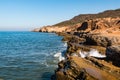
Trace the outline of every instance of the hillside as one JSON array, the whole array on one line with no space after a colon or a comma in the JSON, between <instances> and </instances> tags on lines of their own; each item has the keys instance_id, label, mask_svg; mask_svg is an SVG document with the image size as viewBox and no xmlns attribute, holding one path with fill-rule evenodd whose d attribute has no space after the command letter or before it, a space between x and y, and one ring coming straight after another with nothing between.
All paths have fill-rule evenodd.
<instances>
[{"instance_id":1,"label":"hillside","mask_svg":"<svg viewBox=\"0 0 120 80\"><path fill-rule=\"evenodd\" d=\"M81 14L77 16L76 16L73 18L67 21L64 21L60 23L53 25L56 26L64 26L71 25L84 22L86 20L94 19L99 18L105 18L109 17L113 18L120 17L120 9L115 9L117 10L109 10L96 14ZM116 13L117 13L117 14L116 15Z\"/></svg>"}]
</instances>

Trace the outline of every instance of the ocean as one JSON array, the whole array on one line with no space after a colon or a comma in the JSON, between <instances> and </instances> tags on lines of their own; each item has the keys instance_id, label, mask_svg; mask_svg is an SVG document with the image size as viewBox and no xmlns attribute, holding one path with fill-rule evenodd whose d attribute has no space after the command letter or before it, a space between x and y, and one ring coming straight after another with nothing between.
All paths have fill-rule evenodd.
<instances>
[{"instance_id":1,"label":"ocean","mask_svg":"<svg viewBox=\"0 0 120 80\"><path fill-rule=\"evenodd\" d=\"M57 56L55 55L59 54L63 53L66 49L67 47L64 42L61 41L62 37L57 35L53 33L49 33L31 32L0 32L0 80L50 80L51 75L55 74L54 73L54 71L57 67L58 61L60 60L61 56Z\"/></svg>"}]
</instances>

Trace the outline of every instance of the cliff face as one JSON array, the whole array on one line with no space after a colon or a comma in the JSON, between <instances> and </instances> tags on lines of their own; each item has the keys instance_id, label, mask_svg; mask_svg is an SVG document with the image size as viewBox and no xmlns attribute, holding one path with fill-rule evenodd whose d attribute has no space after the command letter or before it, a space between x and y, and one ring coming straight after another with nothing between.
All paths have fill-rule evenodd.
<instances>
[{"instance_id":1,"label":"cliff face","mask_svg":"<svg viewBox=\"0 0 120 80\"><path fill-rule=\"evenodd\" d=\"M115 18L114 18L108 17L110 18L102 18L94 19L86 20L82 23L78 23L73 25L65 26L45 26L41 28L37 28L32 31L39 32L67 32L76 31L80 31L92 33L116 33L120 31L120 18L119 17Z\"/></svg>"},{"instance_id":2,"label":"cliff face","mask_svg":"<svg viewBox=\"0 0 120 80\"><path fill-rule=\"evenodd\" d=\"M69 27L67 26L59 27L57 26L47 26L42 28L41 27L40 32L63 32Z\"/></svg>"},{"instance_id":3,"label":"cliff face","mask_svg":"<svg viewBox=\"0 0 120 80\"><path fill-rule=\"evenodd\" d=\"M110 18L101 18L88 20L82 23L82 25L76 30L81 31L82 30L87 32L94 33L110 33L119 32L120 30L120 18L119 17L115 18L108 17Z\"/></svg>"},{"instance_id":4,"label":"cliff face","mask_svg":"<svg viewBox=\"0 0 120 80\"><path fill-rule=\"evenodd\" d=\"M113 10L105 11L101 13L97 14L93 14L81 15L77 16L70 20L63 22L57 24L52 26L47 26L40 28L34 30L34 31L41 32L54 32L61 36L64 36L63 41L67 41L68 47L64 57L67 58L59 63L58 62L58 67L56 71L54 76L52 76L52 80L120 80L120 34L120 9L116 9L118 10Z\"/></svg>"},{"instance_id":5,"label":"cliff face","mask_svg":"<svg viewBox=\"0 0 120 80\"><path fill-rule=\"evenodd\" d=\"M107 18L102 18L87 20L84 22L83 23L70 26L47 26L42 28L38 30L38 29L34 31L47 32L66 32L77 33L77 36L81 37L86 39L86 44L92 44L101 46L105 47L117 44L120 44L120 35L119 37L120 29L120 19L119 17L115 18L110 18L111 17ZM81 35L81 33L86 33L88 34Z\"/></svg>"},{"instance_id":6,"label":"cliff face","mask_svg":"<svg viewBox=\"0 0 120 80\"><path fill-rule=\"evenodd\" d=\"M117 10L109 10L96 14L81 14L77 16L76 16L73 18L67 21L64 21L60 23L50 26L45 26L41 28L38 28L32 31L48 32L61 32L66 31L68 32L76 30L76 28L81 26L84 27L85 25L92 26L92 28L90 29L94 30L98 28L98 29L102 29L100 28L104 29L108 28L112 26L116 26L120 25L120 18L119 20L120 14L120 9L115 9ZM97 31L100 32L102 31ZM110 32L109 30L108 32Z\"/></svg>"},{"instance_id":7,"label":"cliff face","mask_svg":"<svg viewBox=\"0 0 120 80\"><path fill-rule=\"evenodd\" d=\"M39 32L69 32L74 31L82 24L79 23L74 25L70 26L72 25L66 26L45 26L41 28L38 28L32 31Z\"/></svg>"}]
</instances>

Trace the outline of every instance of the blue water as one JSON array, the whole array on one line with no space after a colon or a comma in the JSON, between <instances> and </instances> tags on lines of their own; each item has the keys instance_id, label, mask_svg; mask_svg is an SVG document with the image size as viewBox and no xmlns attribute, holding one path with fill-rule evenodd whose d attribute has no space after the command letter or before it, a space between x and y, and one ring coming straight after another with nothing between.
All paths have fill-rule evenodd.
<instances>
[{"instance_id":1,"label":"blue water","mask_svg":"<svg viewBox=\"0 0 120 80\"><path fill-rule=\"evenodd\" d=\"M50 80L50 76L54 73L55 68L56 69L58 61L58 59L53 57L53 55L57 53L57 52L61 52L66 49L66 48L61 40L63 38L52 33L48 33L30 32L0 32L0 79L7 80Z\"/></svg>"}]
</instances>

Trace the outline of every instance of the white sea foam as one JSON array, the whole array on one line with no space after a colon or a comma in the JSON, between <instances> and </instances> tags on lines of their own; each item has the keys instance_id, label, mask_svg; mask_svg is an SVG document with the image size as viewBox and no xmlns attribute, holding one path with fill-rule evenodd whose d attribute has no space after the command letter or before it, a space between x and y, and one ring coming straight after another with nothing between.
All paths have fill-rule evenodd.
<instances>
[{"instance_id":1,"label":"white sea foam","mask_svg":"<svg viewBox=\"0 0 120 80\"><path fill-rule=\"evenodd\" d=\"M63 53L59 52L55 54L54 53L54 57L58 58L60 62L61 61L65 59L65 57L61 54Z\"/></svg>"},{"instance_id":2,"label":"white sea foam","mask_svg":"<svg viewBox=\"0 0 120 80\"><path fill-rule=\"evenodd\" d=\"M80 51L79 53L82 58L84 58L88 56L89 54L89 53L84 51Z\"/></svg>"},{"instance_id":3,"label":"white sea foam","mask_svg":"<svg viewBox=\"0 0 120 80\"><path fill-rule=\"evenodd\" d=\"M79 53L82 58L84 58L88 56L99 57L99 58L106 57L106 56L101 54L95 49L91 49L89 52L81 51Z\"/></svg>"},{"instance_id":4,"label":"white sea foam","mask_svg":"<svg viewBox=\"0 0 120 80\"><path fill-rule=\"evenodd\" d=\"M46 61L44 64L46 67L50 67L49 66Z\"/></svg>"},{"instance_id":5,"label":"white sea foam","mask_svg":"<svg viewBox=\"0 0 120 80\"><path fill-rule=\"evenodd\" d=\"M79 56L75 53L70 54L73 56Z\"/></svg>"},{"instance_id":6,"label":"white sea foam","mask_svg":"<svg viewBox=\"0 0 120 80\"><path fill-rule=\"evenodd\" d=\"M64 47L67 47L67 42L64 42Z\"/></svg>"},{"instance_id":7,"label":"white sea foam","mask_svg":"<svg viewBox=\"0 0 120 80\"><path fill-rule=\"evenodd\" d=\"M104 55L100 54L97 50L93 49L91 49L89 53L89 56L100 57L107 57Z\"/></svg>"}]
</instances>

